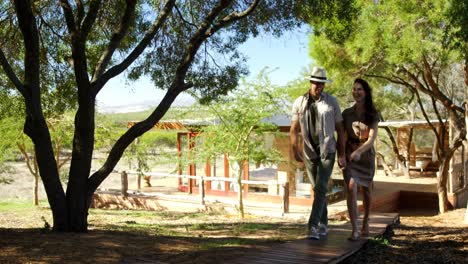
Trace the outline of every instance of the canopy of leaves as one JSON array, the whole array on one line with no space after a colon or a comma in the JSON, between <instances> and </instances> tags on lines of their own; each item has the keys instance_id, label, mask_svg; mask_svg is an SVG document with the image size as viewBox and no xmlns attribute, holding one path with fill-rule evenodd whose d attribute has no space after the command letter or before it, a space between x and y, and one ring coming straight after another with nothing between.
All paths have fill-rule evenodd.
<instances>
[{"instance_id":1,"label":"canopy of leaves","mask_svg":"<svg viewBox=\"0 0 468 264\"><path fill-rule=\"evenodd\" d=\"M350 102L350 94L353 79L357 77L372 78L371 83L373 84L375 101L385 116L392 118L401 117L401 111L395 112L395 103L414 104L415 88L425 88L421 91L431 96L422 99L423 104L432 108L431 95L428 78L425 74L429 68L431 73L441 92L458 103L457 95L465 88L461 85L452 81L460 73L456 65L461 62L461 53L456 50L448 49L443 45L449 20L445 15L449 4L445 1L423 1L413 0L407 1L394 0L380 2L356 1L356 7L359 11L354 23L353 31L346 40L338 42L331 38L321 35L312 36L310 46L311 56L321 65L325 66L335 81L334 85L342 87L342 92L337 94L339 98L348 97Z\"/></svg>"},{"instance_id":2,"label":"canopy of leaves","mask_svg":"<svg viewBox=\"0 0 468 264\"><path fill-rule=\"evenodd\" d=\"M237 86L239 78L248 72L245 63L245 57L236 50L239 44L261 33L279 35L286 30L292 29L303 21L320 21L324 25L317 32L327 32L327 36L332 34L338 39L344 39L341 35L347 36L350 27L346 21L353 21L352 17L355 12L353 1L314 1L268 0L259 2L253 15L236 21L227 29L222 29L207 40L191 65L185 81L193 84L202 102L207 102L220 94L226 94ZM48 112L62 113L76 106L76 88L74 82L70 44L71 40L67 33L66 25L63 20L63 12L58 6L56 1L34 1L34 10L39 17L38 26L40 36L42 93L46 102L43 107ZM150 76L158 88L167 89L178 70L178 62L185 56L184 49L194 32L198 30L205 17L218 2L214 0L208 1L177 1L174 13L155 37L148 49L127 72L127 77L134 80L145 74ZM88 75L93 76L97 65L101 62L101 54L108 44L108 39L112 37L121 19L121 15L125 8L125 0L103 2L96 19L96 24L90 31L86 47L86 55L88 59ZM154 14L162 10L164 2L147 0L138 2L134 16L127 34L109 63L109 68L127 56L137 42L151 25L154 19ZM16 44L21 42L21 36L11 3L7 1L0 4L0 42L8 59L17 61L13 63L15 72L22 71L21 63L25 51ZM243 12L251 3L244 1L235 1L211 23L216 24L230 14ZM79 1L87 11L90 7L91 1ZM9 81L4 84L0 83L0 87L14 87ZM72 3L71 8L78 9L77 3ZM337 25L341 25L341 30L336 29ZM329 31L331 25L336 27Z\"/></svg>"},{"instance_id":3,"label":"canopy of leaves","mask_svg":"<svg viewBox=\"0 0 468 264\"><path fill-rule=\"evenodd\" d=\"M451 0L447 9L446 10L446 14L449 19L449 24L447 28L447 43L461 50L465 57L466 62L468 62L468 9L468 5L467 1L463 0Z\"/></svg>"},{"instance_id":4,"label":"canopy of leaves","mask_svg":"<svg viewBox=\"0 0 468 264\"><path fill-rule=\"evenodd\" d=\"M222 29L203 44L203 52L198 53L190 68L186 81L193 83L203 100L215 98L218 93L225 94L236 86L239 78L248 72L244 64L245 59L236 49L239 44L263 31L276 35L299 24L300 20L295 18L300 6L289 0L275 1L259 1L254 14L244 19L236 21L229 29ZM64 15L57 3L57 1L34 1L34 10L39 17L38 26L40 35L42 92L45 98L49 98L43 109L52 109L64 111L76 105L76 91L71 63L70 39L63 19ZM177 67L185 55L184 48L190 41L191 36L196 32L214 6L218 5L218 1L210 0L208 1L177 1L174 13L155 37L146 53L133 65L128 73L128 78L137 79L143 74L149 74L158 88L166 90L178 71ZM104 1L97 16L95 25L89 33L86 49L86 55L88 59L88 73L91 77L100 61L102 51L107 47L109 38L113 36L120 22L122 13L125 9L125 0ZM139 1L134 15L135 19L130 26L129 34L125 36L115 55L111 60L109 66L113 65L126 56L151 25L154 19L154 14L162 10L164 1L148 1ZM21 43L21 36L12 5L9 1L0 3L0 42L8 59L17 61L13 63L15 72L23 70L20 64L25 53L17 43ZM229 8L225 9L212 23L217 24L230 14L244 12L251 3L243 1L233 1ZM90 8L92 1L79 1L86 10ZM12 87L12 83L5 83L4 87ZM72 2L71 7L77 9L77 4Z\"/></svg>"},{"instance_id":5,"label":"canopy of leaves","mask_svg":"<svg viewBox=\"0 0 468 264\"><path fill-rule=\"evenodd\" d=\"M74 85L73 73L67 60L71 53L67 48L66 41L64 36L65 28L60 16L56 15L61 12L56 6L52 6L55 1L35 1L35 12L39 14L38 28L40 32L40 49L41 72L40 76L41 80L41 93L44 104L42 106L46 117L54 117L76 108L76 88ZM17 44L22 42L22 35L19 30L18 22L15 18L14 9L10 1L3 1L0 5L0 46L13 69L18 76L24 76L24 69L22 61L25 54L22 46ZM0 71L0 92L5 93L9 93L9 99L14 98L17 94L11 91L14 86L10 79L7 78L4 71ZM20 112L12 113L20 116Z\"/></svg>"},{"instance_id":6,"label":"canopy of leaves","mask_svg":"<svg viewBox=\"0 0 468 264\"><path fill-rule=\"evenodd\" d=\"M322 0L318 1L315 1L309 5L306 5L303 9L302 15L306 21L312 24L316 35L323 35L337 43L341 43L349 37L354 27L355 18L358 13L355 0L338 0L340 1L332 0Z\"/></svg>"}]
</instances>

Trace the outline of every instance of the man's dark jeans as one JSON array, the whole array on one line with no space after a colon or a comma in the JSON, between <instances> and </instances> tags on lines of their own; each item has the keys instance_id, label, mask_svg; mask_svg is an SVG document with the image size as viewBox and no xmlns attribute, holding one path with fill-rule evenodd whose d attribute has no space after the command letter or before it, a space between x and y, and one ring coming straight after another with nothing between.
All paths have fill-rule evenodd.
<instances>
[{"instance_id":1,"label":"man's dark jeans","mask_svg":"<svg viewBox=\"0 0 468 264\"><path fill-rule=\"evenodd\" d=\"M304 160L305 167L310 181L312 185L314 192L314 198L312 206L312 210L309 218L308 227L309 229L313 226L317 227L319 223L326 225L328 225L328 214L326 196L328 182L332 173L334 165L335 159L335 153L329 153L325 159L320 159L313 162L309 160Z\"/></svg>"}]
</instances>

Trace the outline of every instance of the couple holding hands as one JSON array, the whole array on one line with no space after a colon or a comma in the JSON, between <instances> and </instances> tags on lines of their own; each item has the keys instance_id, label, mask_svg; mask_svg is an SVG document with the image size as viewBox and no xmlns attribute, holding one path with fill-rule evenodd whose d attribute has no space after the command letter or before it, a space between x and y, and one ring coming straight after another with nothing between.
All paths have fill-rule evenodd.
<instances>
[{"instance_id":1,"label":"couple holding hands","mask_svg":"<svg viewBox=\"0 0 468 264\"><path fill-rule=\"evenodd\" d=\"M321 67L314 67L310 76L305 77L310 81L310 88L308 92L296 99L292 108L292 121L290 131L290 141L295 158L298 162L303 162L314 191L314 196L312 208L308 223L308 238L317 240L328 234L328 216L326 196L328 182L332 173L336 156L338 156L338 164L343 173L349 216L353 231L348 239L354 241L359 240L360 236L367 236L369 232L369 216L371 201L371 187L375 171L375 153L373 145L377 135L377 125L380 117L374 106L369 84L364 79L356 79L353 84L352 93L354 100L354 105L342 112L336 98L323 91L326 83L332 82L327 78L325 69ZM358 185L362 186L364 214L360 231L357 222L358 215L357 202ZM303 150L299 146L299 132L302 136ZM337 140L333 137L336 130Z\"/></svg>"}]
</instances>

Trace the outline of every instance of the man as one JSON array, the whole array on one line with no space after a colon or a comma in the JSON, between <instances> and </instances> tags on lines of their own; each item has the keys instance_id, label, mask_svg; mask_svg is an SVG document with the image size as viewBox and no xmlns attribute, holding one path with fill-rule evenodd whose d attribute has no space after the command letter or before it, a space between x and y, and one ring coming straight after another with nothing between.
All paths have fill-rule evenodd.
<instances>
[{"instance_id":1,"label":"man","mask_svg":"<svg viewBox=\"0 0 468 264\"><path fill-rule=\"evenodd\" d=\"M339 158L338 161L341 168L346 167L346 160L344 150L344 128L343 128L341 111L336 98L324 92L325 83L329 83L332 81L327 79L325 69L321 67L313 67L311 75L306 77L310 82L310 88L308 92L295 100L292 109L292 121L290 131L290 141L295 158L299 162L304 162L305 167L314 191L314 198L310 217L308 222L309 238L319 240L321 235L324 236L328 234L328 217L326 195L328 182L332 172L335 160L335 154L338 149ZM298 144L299 138L299 133L301 133L303 142L303 150L301 151ZM336 129L339 144L335 141L334 134Z\"/></svg>"}]
</instances>

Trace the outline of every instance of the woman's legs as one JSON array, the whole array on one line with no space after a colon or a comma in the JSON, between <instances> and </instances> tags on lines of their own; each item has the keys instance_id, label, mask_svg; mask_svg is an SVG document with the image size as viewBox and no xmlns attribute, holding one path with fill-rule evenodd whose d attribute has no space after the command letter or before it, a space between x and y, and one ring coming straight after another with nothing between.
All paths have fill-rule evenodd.
<instances>
[{"instance_id":1,"label":"woman's legs","mask_svg":"<svg viewBox=\"0 0 468 264\"><path fill-rule=\"evenodd\" d=\"M359 234L358 235L357 220L358 213L357 208L357 184L353 178L350 178L348 182L347 183L346 193L347 197L347 206L351 224L352 226L352 233L351 238L357 238Z\"/></svg>"},{"instance_id":2,"label":"woman's legs","mask_svg":"<svg viewBox=\"0 0 468 264\"><path fill-rule=\"evenodd\" d=\"M369 187L362 187L363 193L363 204L364 210L363 223L361 231L361 233L363 236L367 236L369 233L369 227L368 223L370 211L371 203L371 188L373 183L371 182L369 185Z\"/></svg>"}]
</instances>

